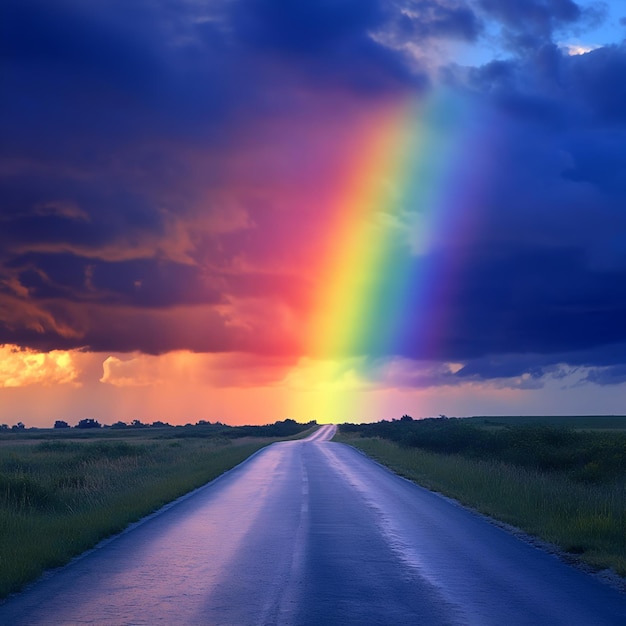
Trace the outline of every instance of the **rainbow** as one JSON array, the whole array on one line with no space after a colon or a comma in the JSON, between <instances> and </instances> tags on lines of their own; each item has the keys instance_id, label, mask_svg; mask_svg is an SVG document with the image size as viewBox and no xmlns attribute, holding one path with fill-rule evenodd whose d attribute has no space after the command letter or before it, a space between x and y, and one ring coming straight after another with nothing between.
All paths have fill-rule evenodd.
<instances>
[{"instance_id":1,"label":"rainbow","mask_svg":"<svg viewBox=\"0 0 626 626\"><path fill-rule=\"evenodd\" d=\"M436 260L437 249L459 242L471 229L477 195L472 189L476 160L473 130L479 127L467 102L444 90L438 90L423 100L407 99L385 107L363 141L333 202L334 223L330 229L326 255L322 261L307 350L314 357L328 359L418 354L423 358L434 357L442 323L443 299L451 295L450 274L460 260Z\"/></svg>"},{"instance_id":2,"label":"rainbow","mask_svg":"<svg viewBox=\"0 0 626 626\"><path fill-rule=\"evenodd\" d=\"M292 389L292 413L326 422L380 418L389 405L386 393L395 388L407 392L405 381L419 375L424 364L445 362L445 336L455 324L449 313L461 279L464 256L477 225L493 152L491 136L485 136L485 128L492 129L491 121L465 96L438 88L423 98L408 97L383 105L359 127L358 141L351 145L346 166L338 173L337 181L329 183L328 214L318 267L313 267L314 295L301 358L282 383ZM450 371L459 365L448 363Z\"/></svg>"}]
</instances>

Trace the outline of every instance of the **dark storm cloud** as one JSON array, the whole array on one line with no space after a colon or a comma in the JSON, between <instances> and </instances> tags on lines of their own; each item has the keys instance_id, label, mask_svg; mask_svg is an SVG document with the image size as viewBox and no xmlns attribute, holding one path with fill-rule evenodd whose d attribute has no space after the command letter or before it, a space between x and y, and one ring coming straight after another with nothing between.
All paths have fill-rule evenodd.
<instances>
[{"instance_id":1,"label":"dark storm cloud","mask_svg":"<svg viewBox=\"0 0 626 626\"><path fill-rule=\"evenodd\" d=\"M474 11L466 4L462 2L454 2L443 4L430 0L414 0L404 4L402 13L397 23L404 35L412 38L415 42L419 43L432 38L449 38L467 41L475 41L483 30L483 23Z\"/></svg>"},{"instance_id":2,"label":"dark storm cloud","mask_svg":"<svg viewBox=\"0 0 626 626\"><path fill-rule=\"evenodd\" d=\"M370 33L387 29L401 6L377 0L303 3L255 1L202 3L94 2L7 0L0 8L0 51L4 94L0 107L0 313L0 341L42 348L88 346L94 349L143 349L151 352L195 345L192 333L165 333L166 319L147 323L127 310L155 311L188 306L227 306L232 299L270 297L300 309L308 298L284 271L235 272L242 244L228 234L249 228L247 214L256 209L245 206L232 218L215 191L242 177L228 172L242 160L240 139L268 119L280 120L302 104L301 93L331 89L367 97L425 85L425 74L417 66L408 67L404 53L371 39ZM240 349L264 343L232 329L241 313L220 312L206 318L216 328L203 334L197 349L231 349L239 336ZM473 37L472 16L456 2L450 10L438 9L431 36L445 31ZM245 175L253 184L256 169L262 172L265 164L252 161Z\"/></svg>"},{"instance_id":3,"label":"dark storm cloud","mask_svg":"<svg viewBox=\"0 0 626 626\"><path fill-rule=\"evenodd\" d=\"M569 69L571 73L570 79L575 90L575 95L587 104L599 122L609 124L619 124L622 129L626 119L626 87L621 79L626 71L626 46L623 44L604 47L581 56Z\"/></svg>"},{"instance_id":4,"label":"dark storm cloud","mask_svg":"<svg viewBox=\"0 0 626 626\"><path fill-rule=\"evenodd\" d=\"M153 84L158 72L158 65L149 38L144 35L155 27L150 22L150 13L129 7L121 13L122 20L115 18L123 5L114 3L108 11L94 3L91 7L61 0L53 4L38 0L26 0L18 2L10 1L3 3L0 35L0 55L6 60L23 65L39 66L42 62L49 67L58 67L86 80L101 78L110 83L137 89L141 85ZM141 20L143 28L139 30L129 28L128 19Z\"/></svg>"},{"instance_id":5,"label":"dark storm cloud","mask_svg":"<svg viewBox=\"0 0 626 626\"><path fill-rule=\"evenodd\" d=\"M387 97L424 94L437 80L427 69L439 39L479 42L489 19L497 22L513 56L472 69L449 67L443 71L449 87L491 113L483 136L496 138L488 187L479 207L479 230L459 250L447 243L416 263L437 264L441 258L461 258L452 293L444 298L446 323L439 331L437 355L420 353L418 338L408 336L399 352L410 358L434 357L464 364L455 374L444 367L427 383L523 377L529 386L546 376L559 376L561 364L594 369L587 378L602 385L624 380L619 346L626 344L626 47L614 44L580 56L568 56L555 44L556 34L582 27L594 16L570 0L391 1L375 0L239 0L207 3L89 2L7 0L0 6L0 51L4 97L0 102L0 341L43 349L87 346L95 350L162 352L175 349L293 354L300 349L297 323L285 330L276 320L297 318L310 306L312 285L298 272L310 258L301 249L311 245L322 210L306 197L330 173L342 143L340 132L358 112ZM288 186L297 188L298 204L285 210L275 198L293 193ZM315 144L323 126L335 143ZM237 187L246 191L233 199L223 191ZM490 141L477 141L477 157Z\"/></svg>"},{"instance_id":6,"label":"dark storm cloud","mask_svg":"<svg viewBox=\"0 0 626 626\"><path fill-rule=\"evenodd\" d=\"M587 373L583 382L590 382L599 385L608 385L621 384L626 382L626 364L620 364L612 367L600 368L594 369Z\"/></svg>"},{"instance_id":7,"label":"dark storm cloud","mask_svg":"<svg viewBox=\"0 0 626 626\"><path fill-rule=\"evenodd\" d=\"M43 300L64 299L75 302L97 302L105 304L117 304L135 307L168 307L180 305L220 303L221 298L217 290L211 287L211 282L198 266L162 260L140 259L112 262L107 262L97 259L90 259L69 254L36 254L30 253L13 259L7 266L22 286L27 289L31 298Z\"/></svg>"},{"instance_id":8,"label":"dark storm cloud","mask_svg":"<svg viewBox=\"0 0 626 626\"><path fill-rule=\"evenodd\" d=\"M546 378L563 381L563 385L572 385L571 379L578 377L577 385L590 382L600 385L610 385L623 383L626 379L626 373L623 361L626 343L616 343L585 350L546 354L533 352L498 354L471 359L457 372L444 372L436 379L439 384L457 384L469 381L481 381L486 380L499 381L502 386L521 388L538 388L543 386Z\"/></svg>"},{"instance_id":9,"label":"dark storm cloud","mask_svg":"<svg viewBox=\"0 0 626 626\"><path fill-rule=\"evenodd\" d=\"M451 303L454 320L440 356L466 363L452 378L477 380L527 375L524 385L536 384L561 363L584 368L600 368L585 379L600 384L619 383L623 353L614 348L626 344L626 121L626 96L618 76L623 75L626 52L625 46L608 46L583 55L569 56L552 44L544 44L526 57L494 62L470 71L466 83L475 95L497 112L499 145L497 152L498 165L483 201L481 231L469 250L462 252L465 263L459 273L459 286Z\"/></svg>"},{"instance_id":10,"label":"dark storm cloud","mask_svg":"<svg viewBox=\"0 0 626 626\"><path fill-rule=\"evenodd\" d=\"M564 24L570 24L580 19L582 15L581 9L577 3L569 0L479 0L478 5L486 12L509 28L517 30L532 30L544 36L549 36L557 28Z\"/></svg>"},{"instance_id":11,"label":"dark storm cloud","mask_svg":"<svg viewBox=\"0 0 626 626\"><path fill-rule=\"evenodd\" d=\"M626 330L623 321L626 311L626 264L607 270L594 269L585 262L582 250L529 248L525 250L513 244L498 254L493 253L473 264L463 272L463 285L458 296L458 314L454 326L461 337L471 337L473 332L481 339L470 346L478 353L463 355L470 358L500 353L534 353L555 354L626 342Z\"/></svg>"},{"instance_id":12,"label":"dark storm cloud","mask_svg":"<svg viewBox=\"0 0 626 626\"><path fill-rule=\"evenodd\" d=\"M240 38L257 46L283 52L287 50L299 54L327 53L327 46L341 47L355 40L363 40L367 31L378 27L385 18L385 4L377 0L345 0L338 2L331 0L320 0L316 2L291 2L287 0L241 0L232 5L234 29Z\"/></svg>"},{"instance_id":13,"label":"dark storm cloud","mask_svg":"<svg viewBox=\"0 0 626 626\"><path fill-rule=\"evenodd\" d=\"M344 0L340 2L328 0L294 3L287 0L241 0L230 5L235 14L231 24L241 41L260 47L282 52L289 51L303 56L312 54L326 56L334 55L337 51L368 39L368 33L376 33L391 25L402 25L404 35L425 38L450 37L472 41L476 39L482 28L480 21L468 4L460 0L442 3L435 0L412 0L387 2L382 0Z\"/></svg>"},{"instance_id":14,"label":"dark storm cloud","mask_svg":"<svg viewBox=\"0 0 626 626\"><path fill-rule=\"evenodd\" d=\"M226 16L230 29L229 36L240 48L264 55L271 59L279 59L282 65L289 57L298 67L298 80L334 88L354 90L360 93L373 95L392 90L401 90L409 87L422 88L429 82L425 72L408 67L404 55L372 38L371 34L389 30L396 20L412 21L399 13L400 4L378 0L321 0L317 2L291 2L287 0L240 0L226 5ZM403 32L403 40L414 36L415 32Z\"/></svg>"},{"instance_id":15,"label":"dark storm cloud","mask_svg":"<svg viewBox=\"0 0 626 626\"><path fill-rule=\"evenodd\" d=\"M602 19L602 9L594 5L585 11L575 2L568 0L478 0L477 5L484 13L488 19L494 20L500 24L502 39L509 48L523 52L527 52L546 42L552 41L554 33L573 29L586 23L592 23Z\"/></svg>"}]
</instances>

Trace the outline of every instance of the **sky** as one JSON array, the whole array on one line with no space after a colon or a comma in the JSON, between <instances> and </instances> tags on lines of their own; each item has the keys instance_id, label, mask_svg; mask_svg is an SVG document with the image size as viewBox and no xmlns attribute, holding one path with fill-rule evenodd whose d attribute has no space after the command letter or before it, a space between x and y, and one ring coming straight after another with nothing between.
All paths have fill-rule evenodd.
<instances>
[{"instance_id":1,"label":"sky","mask_svg":"<svg viewBox=\"0 0 626 626\"><path fill-rule=\"evenodd\" d=\"M0 423L47 427L59 418L74 424L87 416L101 421L266 423L288 418L322 423L445 415L626 414L626 8L623 3L558 0L119 0L3 0L0 9Z\"/></svg>"}]
</instances>

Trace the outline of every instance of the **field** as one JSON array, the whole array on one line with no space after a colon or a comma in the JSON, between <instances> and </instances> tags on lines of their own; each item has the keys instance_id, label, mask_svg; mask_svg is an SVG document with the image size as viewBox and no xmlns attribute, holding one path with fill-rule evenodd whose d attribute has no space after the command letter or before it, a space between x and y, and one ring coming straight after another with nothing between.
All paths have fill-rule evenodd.
<instances>
[{"instance_id":1,"label":"field","mask_svg":"<svg viewBox=\"0 0 626 626\"><path fill-rule=\"evenodd\" d=\"M78 554L180 496L208 482L239 463L261 448L280 439L266 435L279 434L280 438L301 437L311 432L312 426L278 423L278 427L222 428L213 425L138 429L36 429L0 434L0 598L16 591L37 577L46 569L62 565Z\"/></svg>"},{"instance_id":2,"label":"field","mask_svg":"<svg viewBox=\"0 0 626 626\"><path fill-rule=\"evenodd\" d=\"M557 546L572 560L584 563L597 570L610 568L622 577L626 576L626 417L578 418L520 418L435 419L418 421L402 420L363 425L343 425L336 439L357 447L398 473L430 489L441 492L496 519L521 529L527 533Z\"/></svg>"}]
</instances>

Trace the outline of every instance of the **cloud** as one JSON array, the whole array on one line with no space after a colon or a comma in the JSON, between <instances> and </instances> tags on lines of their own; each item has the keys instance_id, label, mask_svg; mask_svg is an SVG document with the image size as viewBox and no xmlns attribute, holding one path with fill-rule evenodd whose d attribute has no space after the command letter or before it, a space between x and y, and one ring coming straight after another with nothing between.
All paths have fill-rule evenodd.
<instances>
[{"instance_id":1,"label":"cloud","mask_svg":"<svg viewBox=\"0 0 626 626\"><path fill-rule=\"evenodd\" d=\"M42 353L12 345L2 344L0 348L0 388L21 387L38 384L49 386L61 384L72 384L77 385L80 372L80 356L77 352L54 350L46 353Z\"/></svg>"},{"instance_id":2,"label":"cloud","mask_svg":"<svg viewBox=\"0 0 626 626\"><path fill-rule=\"evenodd\" d=\"M600 368L595 368L588 371L582 382L587 383L593 383L602 386L622 384L626 382L626 365L621 364L612 367Z\"/></svg>"},{"instance_id":3,"label":"cloud","mask_svg":"<svg viewBox=\"0 0 626 626\"><path fill-rule=\"evenodd\" d=\"M483 24L479 18L468 3L458 0L439 1L427 0L420 0L406 3L401 8L400 15L395 22L397 35L403 34L405 39L411 39L419 45L426 40L441 39L451 39L472 42L476 41L483 30Z\"/></svg>"},{"instance_id":4,"label":"cloud","mask_svg":"<svg viewBox=\"0 0 626 626\"><path fill-rule=\"evenodd\" d=\"M482 9L503 24L510 28L525 30L530 29L548 34L552 32L556 27L578 21L582 15L582 11L579 5L571 0L509 0L505 2L499 2L495 0L479 0L478 4Z\"/></svg>"},{"instance_id":5,"label":"cloud","mask_svg":"<svg viewBox=\"0 0 626 626\"><path fill-rule=\"evenodd\" d=\"M429 57L429 46L439 40L458 40L475 41L483 27L469 4L462 0L422 0L416 1L350 0L339 3L326 0L294 3L284 0L241 0L228 4L225 20L230 25L230 36L253 50L255 55L267 55L271 58L279 57L282 64L289 57L297 62L300 76L312 84L373 95L410 88L423 89L428 82L427 64L418 57Z\"/></svg>"},{"instance_id":6,"label":"cloud","mask_svg":"<svg viewBox=\"0 0 626 626\"><path fill-rule=\"evenodd\" d=\"M612 357L612 347L626 341L622 320L626 311L626 293L623 286L626 275L626 216L623 211L623 199L626 192L624 98L617 75L626 58L624 46L607 46L580 56L569 56L551 44L541 46L527 57L498 61L457 75L482 103L492 108L497 141L490 157L498 162L487 194L482 200L480 229L463 254L463 263L456 274L457 285L447 307L452 313L448 336L440 343L440 358L469 363L458 375L499 376L508 370L538 378L560 363L603 367ZM514 356L528 354L526 361Z\"/></svg>"},{"instance_id":7,"label":"cloud","mask_svg":"<svg viewBox=\"0 0 626 626\"><path fill-rule=\"evenodd\" d=\"M595 270L586 264L582 251L543 247L523 248L519 244L512 249L492 247L493 257L485 253L462 270L461 284L451 305L454 311L452 332L464 340L455 347L452 336L446 343L448 358L463 359L489 354L530 353L556 354L564 351L589 349L626 341L626 335L621 321L626 310L623 294L623 281L626 277L626 269Z\"/></svg>"},{"instance_id":8,"label":"cloud","mask_svg":"<svg viewBox=\"0 0 626 626\"><path fill-rule=\"evenodd\" d=\"M525 51L536 49L539 45L551 42L555 32L570 29L581 23L587 16L588 12L583 11L577 2L570 0L508 0L504 2L497 0L478 0L478 6L490 20L494 20L501 25L501 36L506 46L515 51ZM591 11L594 18L597 12Z\"/></svg>"},{"instance_id":9,"label":"cloud","mask_svg":"<svg viewBox=\"0 0 626 626\"><path fill-rule=\"evenodd\" d=\"M343 46L353 38L360 39L370 30L379 26L385 19L386 10L380 0L349 0L339 3L329 1L292 3L287 0L244 0L231 5L231 21L238 36L259 47L304 54L319 53L326 54L325 48Z\"/></svg>"}]
</instances>

